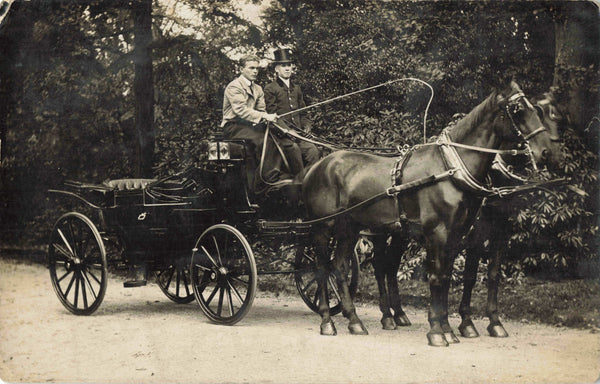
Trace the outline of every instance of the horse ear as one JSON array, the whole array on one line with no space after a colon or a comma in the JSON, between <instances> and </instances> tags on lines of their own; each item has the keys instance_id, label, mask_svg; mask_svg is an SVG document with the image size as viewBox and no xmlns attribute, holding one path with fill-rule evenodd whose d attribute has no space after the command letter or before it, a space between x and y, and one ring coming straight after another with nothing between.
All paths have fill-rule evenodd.
<instances>
[{"instance_id":1,"label":"horse ear","mask_svg":"<svg viewBox=\"0 0 600 384\"><path fill-rule=\"evenodd\" d=\"M515 92L522 92L521 88L513 78L510 82L510 88Z\"/></svg>"}]
</instances>

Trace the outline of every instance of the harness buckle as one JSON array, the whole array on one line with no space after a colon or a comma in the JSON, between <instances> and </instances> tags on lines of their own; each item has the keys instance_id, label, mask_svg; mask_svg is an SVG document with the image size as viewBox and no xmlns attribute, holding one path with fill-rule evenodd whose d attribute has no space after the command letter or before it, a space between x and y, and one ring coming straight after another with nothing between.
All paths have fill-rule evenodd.
<instances>
[{"instance_id":1,"label":"harness buckle","mask_svg":"<svg viewBox=\"0 0 600 384\"><path fill-rule=\"evenodd\" d=\"M387 196L393 197L397 195L398 193L398 192L395 185L391 187L387 188L386 191Z\"/></svg>"}]
</instances>

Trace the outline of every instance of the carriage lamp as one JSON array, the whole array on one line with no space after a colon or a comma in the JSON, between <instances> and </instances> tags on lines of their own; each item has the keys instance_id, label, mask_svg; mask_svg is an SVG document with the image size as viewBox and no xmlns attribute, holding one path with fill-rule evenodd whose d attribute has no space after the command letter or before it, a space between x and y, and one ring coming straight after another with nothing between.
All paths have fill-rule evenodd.
<instances>
[{"instance_id":1,"label":"carriage lamp","mask_svg":"<svg viewBox=\"0 0 600 384\"><path fill-rule=\"evenodd\" d=\"M208 160L230 160L230 152L229 143L219 142L211 142L208 146Z\"/></svg>"}]
</instances>

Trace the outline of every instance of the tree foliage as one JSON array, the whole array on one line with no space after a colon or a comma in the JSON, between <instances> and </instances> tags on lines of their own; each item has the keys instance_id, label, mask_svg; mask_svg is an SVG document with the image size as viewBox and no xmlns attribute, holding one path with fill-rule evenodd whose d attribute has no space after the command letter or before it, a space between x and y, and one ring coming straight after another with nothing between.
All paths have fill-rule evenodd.
<instances>
[{"instance_id":1,"label":"tree foliage","mask_svg":"<svg viewBox=\"0 0 600 384\"><path fill-rule=\"evenodd\" d=\"M294 48L297 58L297 78L310 104L400 78L416 77L429 83L436 91L427 116L427 138L440 132L456 113L468 112L491 92L492 88L514 76L528 95L538 95L557 84L574 89L587 88L586 95L597 95L597 55L584 65L556 65L558 35L555 28L563 22L564 10L556 2L422 2L358 0L272 0L265 9L262 27L244 20L235 2L225 0L195 1L153 2L152 46L156 142L155 175L171 174L194 162L202 155L201 140L217 130L221 119L222 92L227 83L236 76L235 58L249 51L268 58L273 46L284 45ZM3 241L36 240L42 244L51 223L46 221L56 204L47 199L46 189L57 187L66 179L95 182L134 175L136 145L133 53L134 31L130 0L95 0L88 2L71 0L17 2L11 9L10 20L0 37L2 47L0 95L10 95L2 108L3 136L0 194L0 217ZM516 205L509 251L513 270L532 271L541 268L561 268L572 271L596 257L597 192L597 157L588 137L581 141L582 127L563 127L567 160L564 171L588 196L578 196L567 190L526 196ZM430 97L429 89L418 83L403 81L342 99L311 110L315 135L337 143L363 147L389 147L422 143L424 113ZM272 74L262 73L263 83Z\"/></svg>"}]
</instances>

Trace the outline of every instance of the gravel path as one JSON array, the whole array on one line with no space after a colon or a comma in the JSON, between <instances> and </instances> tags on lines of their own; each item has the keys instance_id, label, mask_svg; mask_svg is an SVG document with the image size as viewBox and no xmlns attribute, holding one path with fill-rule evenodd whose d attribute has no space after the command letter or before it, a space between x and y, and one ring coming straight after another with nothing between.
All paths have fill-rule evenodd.
<instances>
[{"instance_id":1,"label":"gravel path","mask_svg":"<svg viewBox=\"0 0 600 384\"><path fill-rule=\"evenodd\" d=\"M170 302L153 283L141 288L124 289L119 278L111 277L105 298L99 310L92 316L83 317L71 315L59 302L53 291L48 272L43 266L20 264L0 258L0 378L6 382L115 383L472 383L590 383L598 380L600 369L600 334L587 331L505 321L510 338L496 339L484 335L477 339L461 339L461 343L445 348L428 348L425 335L428 329L425 312L408 307L407 313L414 325L395 331L382 331L379 322L379 309L373 305L359 306L358 313L371 333L367 336L350 336L344 319L336 315L338 337L319 336L319 317L310 311L298 297L275 297L260 291L247 317L233 327L213 325L205 318L197 304L179 305ZM486 320L475 321L480 333L485 334ZM450 322L455 328L460 319L453 317Z\"/></svg>"}]
</instances>

